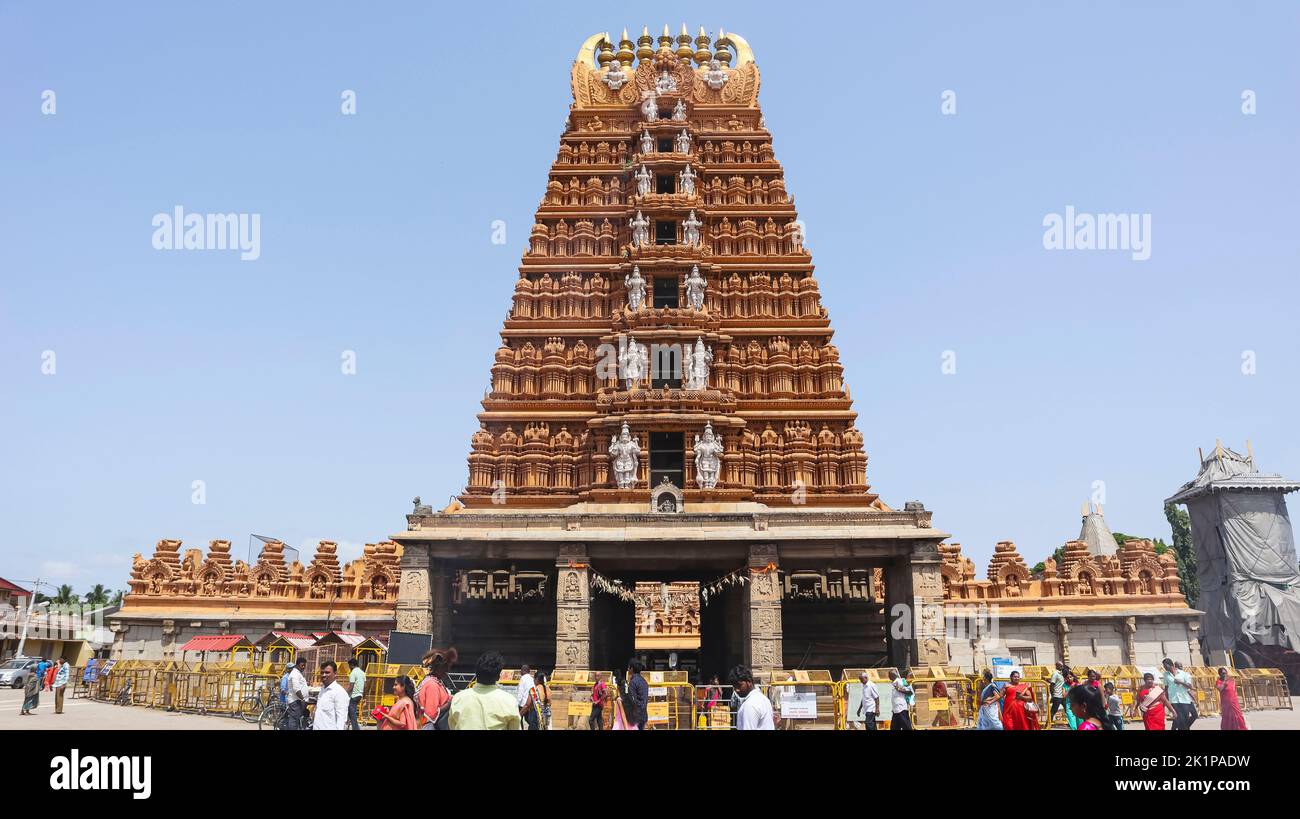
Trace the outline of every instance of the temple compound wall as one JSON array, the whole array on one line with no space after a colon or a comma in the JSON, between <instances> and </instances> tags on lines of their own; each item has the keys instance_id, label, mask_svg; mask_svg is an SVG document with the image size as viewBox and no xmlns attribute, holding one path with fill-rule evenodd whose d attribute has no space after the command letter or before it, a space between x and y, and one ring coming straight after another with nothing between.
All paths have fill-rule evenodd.
<instances>
[{"instance_id":1,"label":"temple compound wall","mask_svg":"<svg viewBox=\"0 0 1300 819\"><path fill-rule=\"evenodd\" d=\"M1157 555L1151 540L1130 540L1109 554L1094 554L1083 540L1067 541L1060 564L1049 556L1040 575L1033 576L1011 541L998 543L984 579L975 579L975 566L956 543L941 545L945 607L961 634L950 634L947 645L952 665L981 671L995 657L1010 658L1023 665L1051 665L1059 661L1074 667L1117 665L1156 666L1165 656L1192 666L1203 663L1198 638L1201 612L1186 606L1172 553Z\"/></svg>"},{"instance_id":2,"label":"temple compound wall","mask_svg":"<svg viewBox=\"0 0 1300 819\"><path fill-rule=\"evenodd\" d=\"M211 540L206 557L201 549L182 550L180 540L159 540L150 559L136 553L123 606L107 622L114 636L110 657L117 659L169 659L193 636L207 634L242 634L253 640L271 631L309 632L336 628L384 638L392 628L401 547L391 541L365 545L362 558L340 566L335 542L321 541L311 562L306 567L296 560L286 563L283 542L267 541L254 564L230 558L230 541Z\"/></svg>"}]
</instances>

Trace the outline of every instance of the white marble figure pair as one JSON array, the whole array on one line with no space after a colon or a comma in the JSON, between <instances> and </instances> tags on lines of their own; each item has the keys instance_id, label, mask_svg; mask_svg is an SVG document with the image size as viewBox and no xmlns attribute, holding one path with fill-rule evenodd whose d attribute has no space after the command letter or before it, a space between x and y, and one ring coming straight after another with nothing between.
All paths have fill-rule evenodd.
<instances>
[{"instance_id":1,"label":"white marble figure pair","mask_svg":"<svg viewBox=\"0 0 1300 819\"><path fill-rule=\"evenodd\" d=\"M641 450L636 438L632 436L628 424L624 422L618 435L611 443L608 452L615 482L619 489L635 488L638 482L638 473ZM703 435L695 435L694 444L696 483L702 489L715 489L718 482L722 456L725 450L722 435L715 435L710 422L706 424Z\"/></svg>"}]
</instances>

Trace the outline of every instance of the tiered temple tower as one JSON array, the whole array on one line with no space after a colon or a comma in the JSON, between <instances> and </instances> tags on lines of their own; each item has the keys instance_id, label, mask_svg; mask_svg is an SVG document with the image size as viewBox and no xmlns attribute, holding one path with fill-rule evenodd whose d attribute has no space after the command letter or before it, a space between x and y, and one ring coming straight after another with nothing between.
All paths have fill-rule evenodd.
<instances>
[{"instance_id":1,"label":"tiered temple tower","mask_svg":"<svg viewBox=\"0 0 1300 819\"><path fill-rule=\"evenodd\" d=\"M469 456L469 482L458 503L438 515L422 507L408 518L409 531L394 537L406 547L397 627L433 633L438 644L489 632L476 613L452 608L451 587L463 572L512 571L545 562L559 575L553 589L555 641L512 628L518 660L544 663L553 650L557 667L611 667L631 645L632 617L613 611L598 625L590 592L599 576L644 582L707 582L743 566L755 576L714 618L703 611L703 649L716 663L737 659L768 670L783 666L782 591L785 566L841 578L881 576L892 600L941 597L936 532L922 506L894 513L869 490L864 447L797 213L758 103L759 71L746 40L735 34L689 36L684 26L679 36L588 37L570 70L574 102L531 230ZM798 618L797 628L815 632L826 622L850 623L863 654L942 662L942 640L887 642L878 593L837 597L860 601L860 618L814 614Z\"/></svg>"}]
</instances>

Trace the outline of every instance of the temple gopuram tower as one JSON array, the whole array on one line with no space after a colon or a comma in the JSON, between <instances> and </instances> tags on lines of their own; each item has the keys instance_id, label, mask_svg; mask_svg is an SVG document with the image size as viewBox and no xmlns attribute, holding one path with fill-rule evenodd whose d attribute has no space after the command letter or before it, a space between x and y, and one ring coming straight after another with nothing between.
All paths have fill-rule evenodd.
<instances>
[{"instance_id":1,"label":"temple gopuram tower","mask_svg":"<svg viewBox=\"0 0 1300 819\"><path fill-rule=\"evenodd\" d=\"M798 216L758 103L759 70L745 38L733 33L690 36L683 25L680 35L592 36L583 43L569 73L574 100L524 252L470 451L468 484L457 502L439 513L418 504L397 540L403 547L397 630L430 633L436 645L456 645L468 662L486 649L501 650L509 663L564 669L622 669L634 653L655 667L724 675L742 661L761 671L945 663L939 544L944 538L919 502L893 511L870 490L863 442ZM891 637L885 613L901 602L916 614L906 637ZM671 609L684 584L699 585L698 622ZM640 621L635 588L673 589ZM637 640L638 629L658 618L683 640L656 632L652 650Z\"/></svg>"}]
</instances>

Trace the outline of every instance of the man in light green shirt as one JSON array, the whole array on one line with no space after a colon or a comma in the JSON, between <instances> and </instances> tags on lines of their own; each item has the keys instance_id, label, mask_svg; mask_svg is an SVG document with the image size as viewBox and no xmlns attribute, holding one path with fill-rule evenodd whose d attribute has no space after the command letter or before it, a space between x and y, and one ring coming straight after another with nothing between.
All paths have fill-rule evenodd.
<instances>
[{"instance_id":1,"label":"man in light green shirt","mask_svg":"<svg viewBox=\"0 0 1300 819\"><path fill-rule=\"evenodd\" d=\"M1173 659L1166 658L1161 662L1164 667L1163 682L1168 700L1176 715L1171 730L1189 730L1199 716L1196 710L1193 692L1193 681L1190 675L1180 668L1176 670Z\"/></svg>"},{"instance_id":2,"label":"man in light green shirt","mask_svg":"<svg viewBox=\"0 0 1300 819\"><path fill-rule=\"evenodd\" d=\"M485 652L476 663L476 685L456 693L452 698L448 720L450 730L521 730L521 719L515 696L497 685L504 662L500 654L496 652Z\"/></svg>"},{"instance_id":3,"label":"man in light green shirt","mask_svg":"<svg viewBox=\"0 0 1300 819\"><path fill-rule=\"evenodd\" d=\"M347 661L350 669L348 676L349 689L348 726L351 730L359 730L358 718L359 708L364 692L366 675L360 664L360 660L355 657Z\"/></svg>"}]
</instances>

